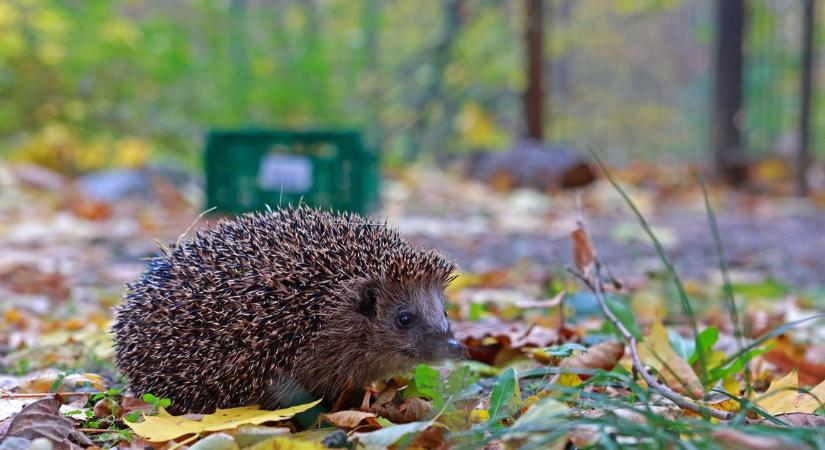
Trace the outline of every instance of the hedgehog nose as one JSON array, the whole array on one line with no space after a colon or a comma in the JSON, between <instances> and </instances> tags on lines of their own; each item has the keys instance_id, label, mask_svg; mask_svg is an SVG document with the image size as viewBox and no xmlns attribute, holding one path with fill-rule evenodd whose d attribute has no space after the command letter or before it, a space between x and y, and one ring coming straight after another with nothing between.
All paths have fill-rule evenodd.
<instances>
[{"instance_id":1,"label":"hedgehog nose","mask_svg":"<svg viewBox=\"0 0 825 450\"><path fill-rule=\"evenodd\" d=\"M463 356L464 353L462 344L455 338L450 338L447 342L447 348L451 356L458 358Z\"/></svg>"}]
</instances>

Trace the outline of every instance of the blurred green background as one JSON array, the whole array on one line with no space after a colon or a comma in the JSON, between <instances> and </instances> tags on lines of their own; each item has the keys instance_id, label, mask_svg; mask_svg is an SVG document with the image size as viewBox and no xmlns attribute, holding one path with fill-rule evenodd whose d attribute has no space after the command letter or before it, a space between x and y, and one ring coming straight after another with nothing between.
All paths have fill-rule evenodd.
<instances>
[{"instance_id":1,"label":"blurred green background","mask_svg":"<svg viewBox=\"0 0 825 450\"><path fill-rule=\"evenodd\" d=\"M383 162L390 164L480 150L502 150L523 133L521 97L525 87L523 36L524 2L499 0L175 0L0 0L0 156L37 163L72 174L107 167L173 161L195 168L206 130L216 127L351 127L363 130L368 145L381 150ZM545 47L548 112L545 117L548 140L594 145L618 160L662 156L697 160L708 156L716 2L701 0L552 0L545 6ZM776 0L748 1L745 138L751 153L775 151L797 127L801 2ZM814 115L813 148L823 138L825 115ZM823 98L818 92L813 101L815 111Z\"/></svg>"}]
</instances>

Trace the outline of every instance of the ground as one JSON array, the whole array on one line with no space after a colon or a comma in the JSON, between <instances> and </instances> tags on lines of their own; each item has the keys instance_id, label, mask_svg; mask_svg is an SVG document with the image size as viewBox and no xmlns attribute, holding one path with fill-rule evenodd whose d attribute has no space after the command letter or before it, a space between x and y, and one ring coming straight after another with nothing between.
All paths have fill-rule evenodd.
<instances>
[{"instance_id":1,"label":"ground","mask_svg":"<svg viewBox=\"0 0 825 450\"><path fill-rule=\"evenodd\" d=\"M571 353L563 346L573 340L590 346L606 340L597 297L579 285L567 269L578 270L571 233L583 218L599 259L624 283L623 294L632 300L637 325L647 342L656 342L653 334L662 321L670 326L670 346L685 360L692 354L689 318L657 274L665 273L663 262L635 216L612 186L603 179L580 191L564 190L546 193L525 190L498 192L476 182L430 168L412 168L393 174L385 182L379 219L385 219L419 245L439 249L459 263L463 274L450 294L451 315L468 343L475 342L486 350L473 356L500 367L481 376L475 405L462 406L475 415L492 413L491 401L508 385L507 361L518 361L526 351L535 361L553 366ZM105 330L126 283L136 278L159 246L215 221L214 216L201 217L203 200L196 180L184 186L159 180L147 193L104 201L96 200L80 184L38 169L0 167L0 312L0 388L21 392L42 392L58 385L68 372L83 376L94 389L123 385L111 365ZM816 201L772 194L755 194L710 186L728 267L747 320L763 334L773 325L804 317L824 304L825 238L825 211ZM726 316L717 248L710 230L702 191L688 173L650 179L619 171L623 185L673 261L699 314L699 329L718 328L715 351L734 353L733 325ZM816 355L782 359L767 348L773 356L754 369L763 389L774 379L770 371L785 372L802 363L799 379L813 387L825 378ZM423 398L447 409L442 421L448 421L453 405L425 383L447 375L443 368L433 373L416 371L411 381ZM562 288L567 290L568 317L560 324L555 313L537 316L529 308L514 313L505 305L540 302L551 311ZM529 416L530 404L546 397L546 389L519 377L524 396L504 426ZM823 337L815 334L777 343L790 353L823 348ZM577 362L569 367L591 370L616 366L620 353L605 363ZM569 407L588 414L588 406L562 398L567 405L542 403L557 414ZM595 377L592 393L605 394L604 379ZM673 404L654 395L650 400L674 412ZM706 437L718 431L695 426ZM724 382L743 382L738 372ZM382 425L360 416L372 429ZM501 431L485 427L488 438ZM544 349L551 353L537 356L533 351ZM385 409L374 417L393 415Z\"/></svg>"}]
</instances>

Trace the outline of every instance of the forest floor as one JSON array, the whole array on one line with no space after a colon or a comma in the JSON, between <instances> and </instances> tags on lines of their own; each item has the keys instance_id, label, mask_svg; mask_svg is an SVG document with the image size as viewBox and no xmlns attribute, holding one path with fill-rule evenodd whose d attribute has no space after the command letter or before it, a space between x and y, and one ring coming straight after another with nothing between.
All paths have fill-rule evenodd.
<instances>
[{"instance_id":1,"label":"forest floor","mask_svg":"<svg viewBox=\"0 0 825 450\"><path fill-rule=\"evenodd\" d=\"M696 365L697 341L689 337L693 313L686 311L653 244L617 191L603 179L582 190L542 193L526 190L495 192L484 185L431 169L417 168L395 174L384 184L382 210L378 215L420 245L439 249L458 262L463 274L450 290L451 314L467 344L482 348L472 357L493 367L466 366L479 390L459 403L443 400L448 393L427 391L427 382L459 373L457 368L431 373L419 367L410 381L454 432L452 439L434 431L431 415L415 417L406 432L375 419L383 415L361 410L362 416L326 420L343 429L396 430L376 438L350 433L350 439L366 445L407 439L417 445L499 445L510 440L538 445L635 444L651 448L647 426L659 427L655 441L663 446L688 438L701 447L774 448L778 445L825 446L823 432L781 434L758 427L769 447L760 447L740 431L747 421L769 420L746 408L718 407L727 412L742 411L734 426L715 427L712 421L692 420L690 429L679 427L685 411L655 395L645 398L645 382L624 374L592 376L593 369L631 368L630 345L606 364L580 361L567 366L592 372L572 380L555 376L556 396L545 385L525 384L529 374L577 357L575 343L597 345L616 341L599 310L599 296L578 285L567 269L588 269L577 259L590 245L570 240L579 218L583 218L598 257L625 286L620 290L640 336L675 358L669 362L696 373L674 386L667 367L643 357L670 387L690 398L688 384L697 377L703 405L718 405L722 400L710 390L724 385L763 408L771 418L798 412L793 428L823 428L822 408L778 406L759 402L749 388L761 393L781 378L787 387L798 387L783 375L796 368L801 385L816 386L825 379L825 335L815 330L777 333L759 341L775 327L811 316L825 307L825 209L821 202L776 195L758 195L711 186L711 192L732 285L754 346L737 360L734 324L724 306L723 280L701 188L688 177L650 180L633 173L619 173L622 184L674 263L698 318L699 329L715 329L718 335L706 350L743 362L716 379ZM215 219L198 217L203 200L196 186L182 187L161 181L147 194L107 202L90 198L72 181L33 168L15 169L0 166L0 395L0 440L19 409L33 401L20 395L55 391L104 392L75 400L72 407L81 413L74 425L102 445L146 435L126 428L122 413L101 412L100 401L126 405L112 364L107 327L125 284L138 277L160 242L175 241L192 227L206 226ZM668 411L660 423L644 412L609 418L591 411L617 400L625 407L659 405ZM560 435L542 431L545 440L530 438L529 419L530 413L570 417ZM158 410L158 399L149 398L131 410ZM661 343L662 322L670 328ZM116 430L103 437L95 428ZM520 375L511 375L507 367L517 367ZM559 324L557 309L568 316ZM748 360L753 373L742 372Z\"/></svg>"}]
</instances>

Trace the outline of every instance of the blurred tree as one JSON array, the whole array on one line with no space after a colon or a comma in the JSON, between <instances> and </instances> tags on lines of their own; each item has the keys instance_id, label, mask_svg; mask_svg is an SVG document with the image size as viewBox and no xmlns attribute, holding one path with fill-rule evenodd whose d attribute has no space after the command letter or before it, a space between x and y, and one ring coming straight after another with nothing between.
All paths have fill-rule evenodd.
<instances>
[{"instance_id":1,"label":"blurred tree","mask_svg":"<svg viewBox=\"0 0 825 450\"><path fill-rule=\"evenodd\" d=\"M796 169L797 177L798 193L803 196L808 194L808 184L806 175L810 164L810 136L811 106L814 63L814 44L816 9L814 0L803 0L804 6L802 13L802 66L800 72L800 106L798 140L799 144Z\"/></svg>"},{"instance_id":2,"label":"blurred tree","mask_svg":"<svg viewBox=\"0 0 825 450\"><path fill-rule=\"evenodd\" d=\"M746 155L742 143L741 130L743 122L743 72L744 54L743 47L746 16L744 0L717 0L717 17L715 103L714 111L713 144L715 166L717 175L722 179L733 184L740 184L744 182L747 175Z\"/></svg>"},{"instance_id":3,"label":"blurred tree","mask_svg":"<svg viewBox=\"0 0 825 450\"><path fill-rule=\"evenodd\" d=\"M544 15L543 0L526 0L525 16L526 28L526 58L527 87L524 94L524 99L526 130L526 137L538 141L542 141L544 137L544 127L545 123L544 110L545 95L544 82L544 54L543 50L544 30Z\"/></svg>"}]
</instances>

